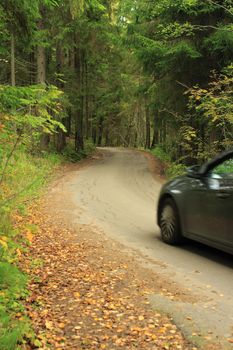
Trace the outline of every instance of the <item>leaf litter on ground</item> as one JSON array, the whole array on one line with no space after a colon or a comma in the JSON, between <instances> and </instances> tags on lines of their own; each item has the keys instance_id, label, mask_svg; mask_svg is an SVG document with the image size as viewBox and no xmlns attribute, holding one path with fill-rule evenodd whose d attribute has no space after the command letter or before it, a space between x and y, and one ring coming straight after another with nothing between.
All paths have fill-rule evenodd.
<instances>
[{"instance_id":1,"label":"leaf litter on ground","mask_svg":"<svg viewBox=\"0 0 233 350\"><path fill-rule=\"evenodd\" d=\"M107 237L104 232L92 225L80 225L77 219L82 210L74 205L70 199L70 192L64 189L63 183L72 178L74 173L92 162L91 159L78 164L63 166L59 171L43 200L30 207L27 219L21 215L15 216L15 224L17 229L29 241L25 249L17 249L18 257L22 269L31 276L30 293L26 303L27 313L32 322L36 336L29 334L28 339L20 348L24 350L39 349L39 350L52 349L64 350L101 349L112 350L116 349L197 350L195 346L188 342L173 322L172 318L167 317L155 311L151 304L150 297L155 294L159 294L173 301L195 304L200 299L199 295L194 295L190 288L178 284L164 274L142 266L139 252L131 253L122 245ZM211 342L205 344L202 350L223 350L219 346ZM167 268L164 263L147 258L147 263L154 264L162 269Z\"/></svg>"},{"instance_id":2,"label":"leaf litter on ground","mask_svg":"<svg viewBox=\"0 0 233 350\"><path fill-rule=\"evenodd\" d=\"M36 335L36 341L27 345L25 349L37 348L42 349L74 350L105 349L109 350L120 349L186 350L195 349L192 345L187 342L172 320L151 308L147 297L151 292L146 282L128 267L129 262L112 244L110 252L104 240L97 240L98 233L94 232L91 227L83 225L74 230L48 214L41 203L30 209L30 213L27 219L30 225L37 225L38 229L33 238L27 230L26 234L31 244L30 249L25 253L19 255L20 263L25 272L31 276L30 295L27 299L26 304L27 313L32 322Z\"/></svg>"}]
</instances>

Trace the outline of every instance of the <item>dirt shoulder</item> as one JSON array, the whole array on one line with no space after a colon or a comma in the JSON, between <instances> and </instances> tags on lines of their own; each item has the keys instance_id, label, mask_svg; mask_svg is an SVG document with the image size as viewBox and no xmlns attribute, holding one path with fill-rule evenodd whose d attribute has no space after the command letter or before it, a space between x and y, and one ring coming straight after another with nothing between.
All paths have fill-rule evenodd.
<instances>
[{"instance_id":1,"label":"dirt shoulder","mask_svg":"<svg viewBox=\"0 0 233 350\"><path fill-rule=\"evenodd\" d=\"M188 350L196 348L186 341L179 330L170 318L156 311L150 306L149 295L159 291L173 298L181 296L175 285L169 285L155 274L149 274L147 270L140 267L135 259L126 253L121 245L108 238L95 227L73 223L70 217L66 216L65 208L72 205L69 201L69 194L64 194L62 190L62 182L82 167L87 165L94 160L90 160L79 165L66 166L59 171L45 198L35 207L31 208L28 221L39 228L34 237L29 251L21 260L24 270L32 276L30 287L31 294L27 301L28 315L32 321L38 338L37 345L40 349L133 349L177 349ZM101 153L93 157L101 157Z\"/></svg>"},{"instance_id":2,"label":"dirt shoulder","mask_svg":"<svg viewBox=\"0 0 233 350\"><path fill-rule=\"evenodd\" d=\"M166 178L165 174L166 164L162 162L162 161L156 158L150 153L146 151L141 150L140 152L144 154L144 155L147 159L148 160L149 168L151 172L157 181L159 181L162 183L166 182L167 179Z\"/></svg>"}]
</instances>

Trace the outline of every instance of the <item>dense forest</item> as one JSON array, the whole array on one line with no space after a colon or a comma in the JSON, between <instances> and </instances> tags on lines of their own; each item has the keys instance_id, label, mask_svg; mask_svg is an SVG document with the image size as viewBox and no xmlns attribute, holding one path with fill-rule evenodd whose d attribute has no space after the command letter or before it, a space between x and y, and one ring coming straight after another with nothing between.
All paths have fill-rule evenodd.
<instances>
[{"instance_id":1,"label":"dense forest","mask_svg":"<svg viewBox=\"0 0 233 350\"><path fill-rule=\"evenodd\" d=\"M18 343L34 342L28 320L21 316L24 309L22 302L27 294L27 278L18 267L20 257L26 250L25 246L31 239L31 232L36 230L33 225L23 227L19 222L27 211L28 204L34 199L52 171L64 158L76 161L87 155L98 146L119 146L149 150L173 166L173 175L179 173L185 166L201 162L220 151L233 147L233 0L32 0L0 0L0 349L15 349Z\"/></svg>"},{"instance_id":2,"label":"dense forest","mask_svg":"<svg viewBox=\"0 0 233 350\"><path fill-rule=\"evenodd\" d=\"M233 8L231 0L165 0L149 1L45 0L30 1L24 0L0 1L1 30L0 69L1 145L4 141L7 134L11 133L15 143L24 144L30 152L49 150L64 151L67 144L70 152L82 152L87 142L99 146L116 146L153 148L159 145L169 154L172 160L186 163L204 159L222 149L229 147L232 143L232 106Z\"/></svg>"}]
</instances>

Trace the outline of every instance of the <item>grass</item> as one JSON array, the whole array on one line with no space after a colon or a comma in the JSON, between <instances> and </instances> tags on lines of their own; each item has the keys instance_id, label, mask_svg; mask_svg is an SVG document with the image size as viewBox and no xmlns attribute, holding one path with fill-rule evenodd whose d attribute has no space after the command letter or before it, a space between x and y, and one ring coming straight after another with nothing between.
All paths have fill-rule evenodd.
<instances>
[{"instance_id":1,"label":"grass","mask_svg":"<svg viewBox=\"0 0 233 350\"><path fill-rule=\"evenodd\" d=\"M22 149L18 149L14 154L10 161L2 183L1 182L0 193L0 350L14 350L20 348L18 344L23 344L25 338L33 337L33 333L30 327L30 322L24 315L24 310L23 301L28 294L27 289L28 278L17 266L17 250L20 246L17 242L17 236L18 232L14 228L12 222L13 217L18 211L22 216L27 214L26 206L31 200L38 196L56 166L61 163L62 158L55 154L49 154L45 153L41 156L36 157L29 154Z\"/></svg>"},{"instance_id":2,"label":"grass","mask_svg":"<svg viewBox=\"0 0 233 350\"><path fill-rule=\"evenodd\" d=\"M24 310L21 300L25 298L27 294L27 277L15 266L11 263L7 261L0 261L0 284L1 288L0 293L0 350L7 350L16 349L16 347L19 342L23 342L23 339L26 334L33 333L30 329L30 325L26 317L21 316L21 320L17 319L16 315L21 315Z\"/></svg>"},{"instance_id":3,"label":"grass","mask_svg":"<svg viewBox=\"0 0 233 350\"><path fill-rule=\"evenodd\" d=\"M22 249L19 245L18 232L13 226L13 221L14 215L19 214L22 216L27 216L27 205L40 195L45 185L51 177L55 168L65 160L77 161L87 156L95 148L89 143L87 143L85 150L82 154L73 153L70 145L63 156L53 153L47 153L45 152L41 155L34 156L26 152L23 147L19 147L11 158L4 176L3 180L0 184L0 350L7 350L24 349L23 345L27 338L33 340L33 333L29 321L25 316L23 301L28 295L27 287L28 277L18 268L17 257L17 249ZM0 158L0 173L4 166L5 160ZM36 227L30 227L30 231L36 233ZM39 264L42 262L38 261L31 264Z\"/></svg>"}]
</instances>

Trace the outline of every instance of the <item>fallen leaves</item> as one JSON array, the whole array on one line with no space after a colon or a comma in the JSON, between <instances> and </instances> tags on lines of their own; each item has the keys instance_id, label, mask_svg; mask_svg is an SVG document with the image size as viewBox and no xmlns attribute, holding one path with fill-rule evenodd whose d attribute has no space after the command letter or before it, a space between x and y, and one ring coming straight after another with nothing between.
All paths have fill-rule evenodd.
<instances>
[{"instance_id":1,"label":"fallen leaves","mask_svg":"<svg viewBox=\"0 0 233 350\"><path fill-rule=\"evenodd\" d=\"M31 237L26 231L27 239L32 242L30 253L20 255L21 262L25 270L29 270L32 277L30 288L31 293L27 300L28 315L31 319L39 341L33 345L41 349L76 350L117 349L141 349L182 350L191 349L176 327L168 318L150 309L149 305L148 296L151 292L144 281L139 279L129 271L128 264L115 256L111 260L103 243L95 242L88 238L90 228L83 226L81 231L73 232L58 223L57 225L44 213L33 209L29 219L31 224L39 225L39 231ZM35 262L39 261L44 263L30 264L31 256Z\"/></svg>"},{"instance_id":2,"label":"fallen leaves","mask_svg":"<svg viewBox=\"0 0 233 350\"><path fill-rule=\"evenodd\" d=\"M45 324L45 326L48 330L52 330L54 327L51 321L47 321L46 319Z\"/></svg>"}]
</instances>

